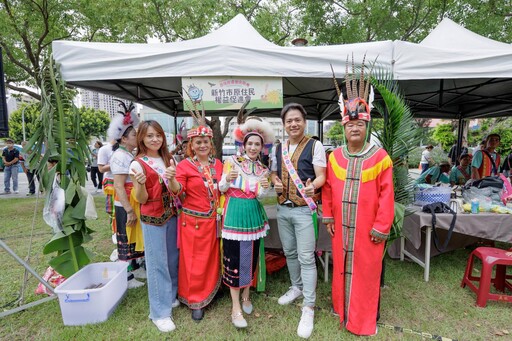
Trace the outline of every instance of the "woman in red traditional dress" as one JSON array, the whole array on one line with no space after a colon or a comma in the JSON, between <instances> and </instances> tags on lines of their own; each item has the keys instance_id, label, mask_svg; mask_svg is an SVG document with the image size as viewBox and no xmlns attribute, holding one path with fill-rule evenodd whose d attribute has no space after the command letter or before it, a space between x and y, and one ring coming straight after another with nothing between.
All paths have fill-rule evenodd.
<instances>
[{"instance_id":1,"label":"woman in red traditional dress","mask_svg":"<svg viewBox=\"0 0 512 341\"><path fill-rule=\"evenodd\" d=\"M394 217L394 195L392 169L392 161L384 149L367 143L370 134L368 126L371 119L369 106L367 103L369 83L366 87L363 72L357 85L357 80L347 81L348 100L346 105L338 88L346 145L336 149L330 154L327 166L327 179L322 189L323 221L332 237L333 267L332 299L335 312L339 314L341 324L352 333L358 335L373 335L377 333L377 321L380 293L380 280L382 269L382 258L385 245Z\"/></svg>"},{"instance_id":2,"label":"woman in red traditional dress","mask_svg":"<svg viewBox=\"0 0 512 341\"><path fill-rule=\"evenodd\" d=\"M220 286L220 256L219 241L220 215L218 210L220 194L217 187L222 175L222 163L214 157L214 152L212 138L214 132L202 122L198 122L199 126L188 131L187 135L190 140L187 147L187 158L179 163L176 170L176 180L181 184L182 210L180 217L179 235L180 251L178 285L178 299L192 309L192 320L199 321L204 317L204 308L211 302Z\"/></svg>"}]
</instances>

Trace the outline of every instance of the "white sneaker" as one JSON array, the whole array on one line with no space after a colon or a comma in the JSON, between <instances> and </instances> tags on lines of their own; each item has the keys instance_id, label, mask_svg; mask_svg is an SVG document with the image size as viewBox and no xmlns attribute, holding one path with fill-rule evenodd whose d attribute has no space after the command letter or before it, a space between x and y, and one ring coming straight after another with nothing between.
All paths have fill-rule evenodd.
<instances>
[{"instance_id":1,"label":"white sneaker","mask_svg":"<svg viewBox=\"0 0 512 341\"><path fill-rule=\"evenodd\" d=\"M146 279L147 277L146 270L142 267L139 268L135 270L131 271L135 278L140 279Z\"/></svg>"},{"instance_id":2,"label":"white sneaker","mask_svg":"<svg viewBox=\"0 0 512 341\"><path fill-rule=\"evenodd\" d=\"M130 280L128 280L128 289L132 289L140 287L145 285L145 283L137 280L134 278Z\"/></svg>"},{"instance_id":3,"label":"white sneaker","mask_svg":"<svg viewBox=\"0 0 512 341\"><path fill-rule=\"evenodd\" d=\"M298 336L306 339L310 337L312 333L313 329L314 321L314 311L312 308L308 307L303 307L302 310L302 314L301 319L298 326L297 333Z\"/></svg>"},{"instance_id":4,"label":"white sneaker","mask_svg":"<svg viewBox=\"0 0 512 341\"><path fill-rule=\"evenodd\" d=\"M14 194L19 194L19 192L20 191L16 190L15 189Z\"/></svg>"},{"instance_id":5,"label":"white sneaker","mask_svg":"<svg viewBox=\"0 0 512 341\"><path fill-rule=\"evenodd\" d=\"M116 262L118 259L118 250L116 249L114 249L110 256L111 257L109 257L112 262Z\"/></svg>"},{"instance_id":6,"label":"white sneaker","mask_svg":"<svg viewBox=\"0 0 512 341\"><path fill-rule=\"evenodd\" d=\"M291 286L288 291L278 299L278 303L281 305L286 305L291 303L298 298L302 296L302 291L298 288L294 286Z\"/></svg>"},{"instance_id":7,"label":"white sneaker","mask_svg":"<svg viewBox=\"0 0 512 341\"><path fill-rule=\"evenodd\" d=\"M176 300L172 303L172 308L176 308L180 306L180 301L178 299L174 299Z\"/></svg>"},{"instance_id":8,"label":"white sneaker","mask_svg":"<svg viewBox=\"0 0 512 341\"><path fill-rule=\"evenodd\" d=\"M157 327L161 332L170 332L176 329L176 327L174 323L170 317L166 317L168 318L165 318L157 320L152 320L152 321Z\"/></svg>"}]
</instances>

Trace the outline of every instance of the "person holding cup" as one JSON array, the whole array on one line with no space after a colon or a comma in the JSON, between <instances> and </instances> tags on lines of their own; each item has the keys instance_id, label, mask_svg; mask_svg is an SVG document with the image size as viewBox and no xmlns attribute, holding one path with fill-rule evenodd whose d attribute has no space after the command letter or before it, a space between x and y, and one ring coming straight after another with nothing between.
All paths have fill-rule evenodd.
<instances>
[{"instance_id":1,"label":"person holding cup","mask_svg":"<svg viewBox=\"0 0 512 341\"><path fill-rule=\"evenodd\" d=\"M250 117L243 123L243 115L239 114L239 124L234 131L235 140L241 155L232 155L224 164L223 175L219 185L219 190L225 194L226 200L222 233L223 259L223 283L229 287L232 301L231 321L236 328L247 328L247 323L242 313L251 314L253 310L253 306L250 300L250 287L255 281L256 268L259 272L257 288L264 291L265 261L263 240L269 229L268 218L263 206L257 199L268 193L269 185L269 170L260 160L262 152L268 155L268 151L272 144L274 137L272 126L267 122L255 117ZM240 305L240 293L242 289L242 305Z\"/></svg>"}]
</instances>

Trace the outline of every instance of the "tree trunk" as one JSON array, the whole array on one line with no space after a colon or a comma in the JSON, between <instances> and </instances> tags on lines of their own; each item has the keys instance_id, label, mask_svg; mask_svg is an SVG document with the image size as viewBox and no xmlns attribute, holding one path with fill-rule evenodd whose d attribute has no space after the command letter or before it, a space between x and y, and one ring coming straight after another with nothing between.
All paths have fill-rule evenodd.
<instances>
[{"instance_id":1,"label":"tree trunk","mask_svg":"<svg viewBox=\"0 0 512 341\"><path fill-rule=\"evenodd\" d=\"M209 125L213 132L213 145L215 152L216 158L222 161L222 151L223 141L229 130L229 125L231 120L235 117L231 116L226 118L224 123L224 127L221 131L221 123L219 117L214 117L211 119L206 121L208 125Z\"/></svg>"}]
</instances>

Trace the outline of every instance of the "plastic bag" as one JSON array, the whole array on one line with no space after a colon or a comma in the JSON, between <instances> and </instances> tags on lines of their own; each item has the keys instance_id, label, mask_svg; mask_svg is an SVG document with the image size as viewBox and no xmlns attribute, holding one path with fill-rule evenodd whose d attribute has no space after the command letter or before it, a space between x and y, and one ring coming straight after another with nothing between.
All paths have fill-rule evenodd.
<instances>
[{"instance_id":1,"label":"plastic bag","mask_svg":"<svg viewBox=\"0 0 512 341\"><path fill-rule=\"evenodd\" d=\"M468 189L464 190L462 194L465 203L471 203L472 200L477 199L479 203L480 211L491 211L491 206L495 205L499 205L503 206L501 202L500 195L501 190L496 190L498 189L492 187L480 188L475 187L471 187Z\"/></svg>"},{"instance_id":2,"label":"plastic bag","mask_svg":"<svg viewBox=\"0 0 512 341\"><path fill-rule=\"evenodd\" d=\"M512 199L512 186L511 184L506 177L502 174L500 174L500 177L503 181L503 188L501 194L501 199L504 205L506 205L508 200Z\"/></svg>"},{"instance_id":3,"label":"plastic bag","mask_svg":"<svg viewBox=\"0 0 512 341\"><path fill-rule=\"evenodd\" d=\"M85 218L88 220L94 220L98 217L93 197L84 187L81 187L82 194L86 196L87 198L85 212Z\"/></svg>"},{"instance_id":4,"label":"plastic bag","mask_svg":"<svg viewBox=\"0 0 512 341\"><path fill-rule=\"evenodd\" d=\"M46 281L53 287L55 288L66 280L67 279L56 271L50 266L46 270L42 278ZM35 294L43 294L52 295L52 294L46 286L41 283L40 282L35 290Z\"/></svg>"},{"instance_id":5,"label":"plastic bag","mask_svg":"<svg viewBox=\"0 0 512 341\"><path fill-rule=\"evenodd\" d=\"M65 207L65 191L61 188L58 179L57 174L54 178L52 188L48 196L43 209L43 218L46 223L53 228L54 233L57 233L63 230L62 227L62 218L64 213Z\"/></svg>"}]
</instances>

